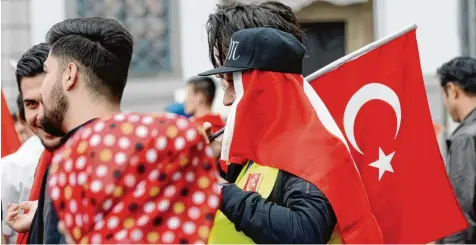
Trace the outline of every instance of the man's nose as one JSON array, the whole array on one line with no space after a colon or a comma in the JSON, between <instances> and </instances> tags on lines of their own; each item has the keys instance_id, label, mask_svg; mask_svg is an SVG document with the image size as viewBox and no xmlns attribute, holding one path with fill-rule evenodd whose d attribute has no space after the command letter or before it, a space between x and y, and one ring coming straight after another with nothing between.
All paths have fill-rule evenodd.
<instances>
[{"instance_id":1,"label":"man's nose","mask_svg":"<svg viewBox=\"0 0 476 245\"><path fill-rule=\"evenodd\" d=\"M35 117L36 117L37 120L39 120L43 117L44 113L44 107L40 102L38 109L38 111Z\"/></svg>"}]
</instances>

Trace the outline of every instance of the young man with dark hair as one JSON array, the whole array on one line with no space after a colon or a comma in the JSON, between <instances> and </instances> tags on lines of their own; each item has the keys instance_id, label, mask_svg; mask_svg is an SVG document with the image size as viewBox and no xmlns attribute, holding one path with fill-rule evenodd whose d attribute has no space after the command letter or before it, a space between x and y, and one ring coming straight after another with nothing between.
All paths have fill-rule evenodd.
<instances>
[{"instance_id":1,"label":"young man with dark hair","mask_svg":"<svg viewBox=\"0 0 476 245\"><path fill-rule=\"evenodd\" d=\"M35 174L41 172L41 161L40 155L45 155L44 147L49 150L59 143L59 139L45 133L40 127L38 118L39 102L39 89L44 78L43 64L48 55L49 49L48 45L43 43L34 46L24 53L18 62L15 73L18 87L20 94L17 99L18 115L18 120L23 122L25 128L30 129L34 135L28 139L16 153L16 157L8 157L3 159L2 178L2 199L8 204L4 207L5 217L3 231L13 234L12 229L18 232L23 232L28 231L32 217L32 213L26 214L19 212L19 209L29 209L33 203L28 202L20 204L22 201L35 200L39 197L32 198L32 194L39 192L39 184L34 184L42 179L43 175L39 177ZM15 243L15 234L8 238L11 243ZM20 234L16 242L21 244L23 235L24 234ZM4 225L8 223L8 227Z\"/></svg>"},{"instance_id":2,"label":"young man with dark hair","mask_svg":"<svg viewBox=\"0 0 476 245\"><path fill-rule=\"evenodd\" d=\"M309 182L297 176L278 169L267 167L260 165L272 163L254 163L253 159L244 162L231 162L228 168L226 179L221 181L223 197L221 208L222 213L217 215L213 229L210 235L209 243L296 243L302 244L309 243L327 243L331 239L336 223L336 217L328 200L318 188ZM217 69L200 75L208 75L215 74L221 78L225 93L223 102L225 106L230 106L237 100L232 72L220 71L226 60L239 63L240 55L244 56L243 60L254 59L257 66L270 61L265 57L253 58L258 51L253 48L255 44L235 42L230 42L233 34L245 29L260 27L270 27L291 34L297 42L302 42L302 32L295 16L291 9L287 6L277 2L267 2L260 4L247 4L237 3L218 5L217 11L210 15L207 27L210 57L212 64ZM302 62L301 54L292 53L296 58L291 60L297 64L289 64L280 71L296 67L294 72L300 69ZM252 69L258 69L258 67L249 68L248 64L240 63L241 70ZM220 151L219 147L213 146L218 155ZM237 91L242 93L243 87L237 87ZM260 45L260 48L265 49L267 45ZM285 48L285 44L281 42L280 47ZM258 118L249 118L249 120L261 120ZM243 49L237 53L238 46ZM295 48L301 50L303 55L303 47ZM277 67L266 67L272 70Z\"/></svg>"},{"instance_id":3,"label":"young man with dark hair","mask_svg":"<svg viewBox=\"0 0 476 245\"><path fill-rule=\"evenodd\" d=\"M442 65L437 72L440 78L440 82L443 92L443 99L445 107L454 121L461 124L455 130L448 141L448 152L446 164L447 170L458 200L461 207L469 223L469 228L463 231L442 239L440 243L463 243L472 244L476 243L476 219L474 215L476 212L476 151L476 59L469 57L458 57Z\"/></svg>"},{"instance_id":4,"label":"young man with dark hair","mask_svg":"<svg viewBox=\"0 0 476 245\"><path fill-rule=\"evenodd\" d=\"M45 42L34 46L24 53L18 62L15 73L17 84L24 110L24 119L35 134L39 136L43 144L47 149L51 149L55 147L60 143L58 138L47 133L42 130L38 117L38 112L40 99L39 94L39 90L45 76L43 68L43 64L48 56L49 51L49 47Z\"/></svg>"},{"instance_id":5,"label":"young man with dark hair","mask_svg":"<svg viewBox=\"0 0 476 245\"><path fill-rule=\"evenodd\" d=\"M62 136L61 143L54 151L62 147L75 132L83 126L97 118L105 117L121 111L120 103L127 80L133 49L133 42L131 34L116 20L105 18L94 17L68 19L54 25L46 35L46 42L51 46L49 55L44 64L45 77L40 90L40 113L39 117L43 128L46 132L56 136ZM52 205L50 196L44 192L48 176L49 169L43 177L42 188L37 210L29 233L28 242L34 244L43 243L52 244L60 242L61 237L57 229L58 219Z\"/></svg>"},{"instance_id":6,"label":"young man with dark hair","mask_svg":"<svg viewBox=\"0 0 476 245\"><path fill-rule=\"evenodd\" d=\"M222 65L227 55L229 42L233 33L242 29L260 27L269 27L290 33L302 42L304 33L300 28L299 24L295 15L290 7L278 2L271 1L260 4L246 4L235 2L228 4L221 4L217 5L217 10L209 16L207 27L209 53L209 57L214 67ZM231 105L234 99L234 88L230 74L222 74L217 76L221 78L221 80L224 90L224 95L223 102L225 106Z\"/></svg>"},{"instance_id":7,"label":"young man with dark hair","mask_svg":"<svg viewBox=\"0 0 476 245\"><path fill-rule=\"evenodd\" d=\"M40 92L44 111L43 124L45 131L55 135L62 136L67 132L98 115L109 114L120 111L120 103L127 80L129 67L131 60L133 48L132 36L117 20L95 17L93 18L82 18L68 19L53 26L47 34L46 39L51 46L51 51L44 65L46 75Z\"/></svg>"},{"instance_id":8,"label":"young man with dark hair","mask_svg":"<svg viewBox=\"0 0 476 245\"><path fill-rule=\"evenodd\" d=\"M185 112L189 115L193 116L192 121L195 121L198 125L203 125L203 123L208 122L212 125L212 132L216 132L225 126L224 122L220 115L212 113L212 105L215 97L216 89L215 81L210 77L194 77L189 79L187 87L187 93L184 105L185 107Z\"/></svg>"}]
</instances>

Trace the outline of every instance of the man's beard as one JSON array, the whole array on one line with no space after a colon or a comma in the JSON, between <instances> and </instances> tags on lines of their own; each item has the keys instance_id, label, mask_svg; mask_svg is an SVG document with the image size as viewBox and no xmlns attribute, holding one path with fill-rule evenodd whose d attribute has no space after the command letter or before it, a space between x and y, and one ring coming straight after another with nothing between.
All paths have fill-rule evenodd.
<instances>
[{"instance_id":1,"label":"man's beard","mask_svg":"<svg viewBox=\"0 0 476 245\"><path fill-rule=\"evenodd\" d=\"M44 131L49 134L54 136L61 137L67 134L63 131L62 127L64 120L69 104L67 98L62 90L60 81L57 81L53 86L49 99L53 103L50 109L47 108L45 104L43 104L44 110L44 116L40 122L41 125Z\"/></svg>"}]
</instances>

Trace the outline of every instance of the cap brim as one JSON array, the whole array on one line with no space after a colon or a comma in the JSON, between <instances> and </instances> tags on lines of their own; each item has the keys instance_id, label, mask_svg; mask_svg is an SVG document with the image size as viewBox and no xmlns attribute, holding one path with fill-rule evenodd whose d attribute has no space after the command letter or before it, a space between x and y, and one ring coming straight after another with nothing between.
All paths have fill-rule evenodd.
<instances>
[{"instance_id":1,"label":"cap brim","mask_svg":"<svg viewBox=\"0 0 476 245\"><path fill-rule=\"evenodd\" d=\"M234 67L222 66L211 70L197 74L200 76L206 76L218 74L225 73L229 73L241 71L250 70L251 68Z\"/></svg>"}]
</instances>

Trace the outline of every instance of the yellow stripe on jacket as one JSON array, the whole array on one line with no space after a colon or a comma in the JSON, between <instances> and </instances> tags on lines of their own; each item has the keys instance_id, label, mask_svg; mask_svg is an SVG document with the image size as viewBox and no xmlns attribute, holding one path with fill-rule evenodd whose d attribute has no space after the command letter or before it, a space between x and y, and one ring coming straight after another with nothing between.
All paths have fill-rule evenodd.
<instances>
[{"instance_id":1,"label":"yellow stripe on jacket","mask_svg":"<svg viewBox=\"0 0 476 245\"><path fill-rule=\"evenodd\" d=\"M215 217L214 224L210 233L208 243L211 244L255 244L253 240L245 235L243 232L239 232L235 229L235 225L220 211L218 211ZM261 174L262 176L256 191L265 199L269 197L274 187L279 171L279 169L264 166L254 163L248 168L248 164L244 167L237 179L236 184L239 188L244 189L246 182L251 174ZM333 244L338 244L342 243L341 239L337 232L334 232L329 242Z\"/></svg>"}]
</instances>

